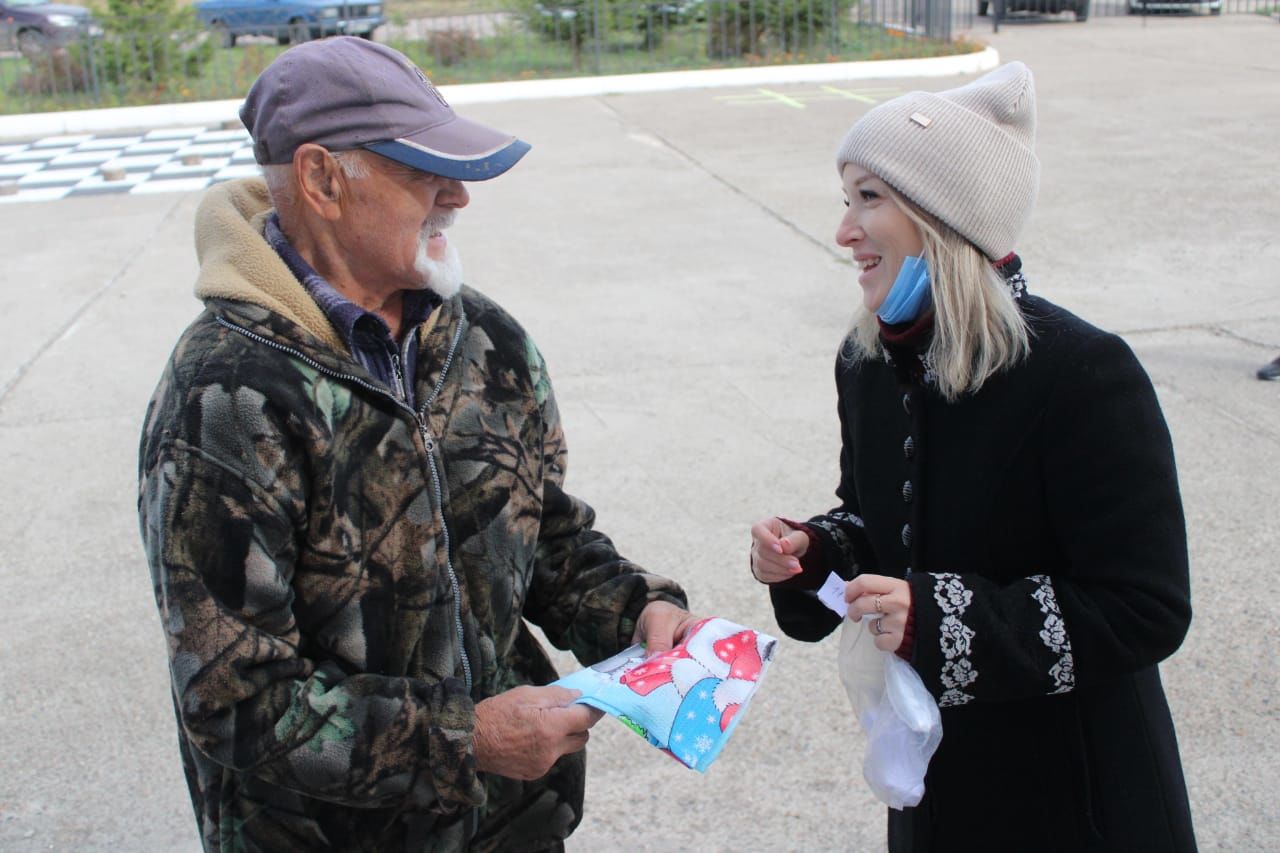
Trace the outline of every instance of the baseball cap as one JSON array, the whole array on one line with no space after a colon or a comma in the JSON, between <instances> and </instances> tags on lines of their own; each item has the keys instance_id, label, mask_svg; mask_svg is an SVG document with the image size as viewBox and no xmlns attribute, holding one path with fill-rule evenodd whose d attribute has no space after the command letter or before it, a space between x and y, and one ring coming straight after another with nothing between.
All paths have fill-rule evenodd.
<instances>
[{"instance_id":1,"label":"baseball cap","mask_svg":"<svg viewBox=\"0 0 1280 853\"><path fill-rule=\"evenodd\" d=\"M530 148L529 144L503 132L458 116L423 72L400 51L362 38L344 36L303 43L285 51L261 73L247 94L239 116L252 137L255 160L262 165L290 163L298 146L312 142L335 152L363 148L420 171L466 181L490 180L511 168Z\"/></svg>"}]
</instances>

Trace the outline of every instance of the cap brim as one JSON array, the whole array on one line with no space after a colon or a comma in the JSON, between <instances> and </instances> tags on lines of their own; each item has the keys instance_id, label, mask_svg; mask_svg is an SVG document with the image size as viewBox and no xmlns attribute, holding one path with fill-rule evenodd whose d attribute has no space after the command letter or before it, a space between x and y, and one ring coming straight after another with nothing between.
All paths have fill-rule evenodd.
<instances>
[{"instance_id":1,"label":"cap brim","mask_svg":"<svg viewBox=\"0 0 1280 853\"><path fill-rule=\"evenodd\" d=\"M449 178L465 181L483 181L499 176L516 164L531 149L528 143L467 119L456 117L452 120L406 137L365 144L364 148L412 168Z\"/></svg>"}]
</instances>

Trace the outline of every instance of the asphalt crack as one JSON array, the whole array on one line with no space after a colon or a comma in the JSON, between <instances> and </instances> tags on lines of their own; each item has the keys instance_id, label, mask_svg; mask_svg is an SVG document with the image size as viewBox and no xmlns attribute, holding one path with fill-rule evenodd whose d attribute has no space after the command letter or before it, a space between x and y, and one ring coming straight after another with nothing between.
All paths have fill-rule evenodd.
<instances>
[{"instance_id":1,"label":"asphalt crack","mask_svg":"<svg viewBox=\"0 0 1280 853\"><path fill-rule=\"evenodd\" d=\"M150 247L152 239L169 223L185 196L179 195L149 236L140 242L139 246L109 278L85 299L62 325L42 343L37 348L33 354L18 365L14 372L0 387L0 411L2 411L10 395L19 386L26 375L51 349L69 335L92 308L121 281L125 274L129 272L142 254Z\"/></svg>"},{"instance_id":2,"label":"asphalt crack","mask_svg":"<svg viewBox=\"0 0 1280 853\"><path fill-rule=\"evenodd\" d=\"M652 139L657 141L674 154L714 181L727 189L795 234L838 261L845 262L847 258L823 241L816 238L794 222L759 198L712 169L692 154L661 134L649 128L638 126L623 115L607 100L607 96L601 96L598 100L617 120L622 128L637 131Z\"/></svg>"}]
</instances>

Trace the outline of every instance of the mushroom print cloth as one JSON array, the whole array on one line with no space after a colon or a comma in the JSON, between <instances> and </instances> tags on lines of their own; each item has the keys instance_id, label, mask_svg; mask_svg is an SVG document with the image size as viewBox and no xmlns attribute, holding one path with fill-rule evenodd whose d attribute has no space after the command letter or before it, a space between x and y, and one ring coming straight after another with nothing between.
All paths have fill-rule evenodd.
<instances>
[{"instance_id":1,"label":"mushroom print cloth","mask_svg":"<svg viewBox=\"0 0 1280 853\"><path fill-rule=\"evenodd\" d=\"M575 702L587 704L616 717L654 745L691 768L704 773L727 742L764 677L777 643L775 638L715 616L698 622L678 645L668 651L647 655L642 644L633 646L604 661L560 679L556 684L583 693Z\"/></svg>"}]
</instances>

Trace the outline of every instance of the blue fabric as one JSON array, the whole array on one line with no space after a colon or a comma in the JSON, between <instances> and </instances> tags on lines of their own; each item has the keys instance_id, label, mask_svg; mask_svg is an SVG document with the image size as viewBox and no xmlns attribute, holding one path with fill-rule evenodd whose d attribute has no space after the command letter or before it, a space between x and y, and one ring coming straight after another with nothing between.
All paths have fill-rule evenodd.
<instances>
[{"instance_id":1,"label":"blue fabric","mask_svg":"<svg viewBox=\"0 0 1280 853\"><path fill-rule=\"evenodd\" d=\"M877 312L878 317L888 324L897 324L915 320L930 300L930 277L927 263L921 256L906 256L893 285Z\"/></svg>"},{"instance_id":2,"label":"blue fabric","mask_svg":"<svg viewBox=\"0 0 1280 853\"><path fill-rule=\"evenodd\" d=\"M414 405L414 385L418 347L418 335L413 333L429 316L441 300L430 290L406 290L402 297L402 319L403 343L398 347L386 322L376 314L350 301L340 293L305 260L289 242L280 227L277 215L272 213L265 224L265 238L321 309L357 362L405 400L410 406ZM397 362L401 366L397 378Z\"/></svg>"}]
</instances>

